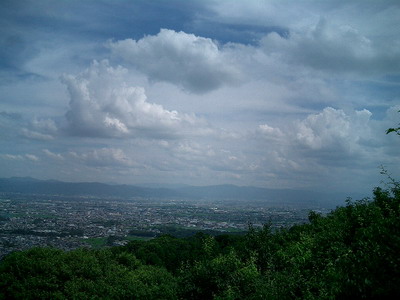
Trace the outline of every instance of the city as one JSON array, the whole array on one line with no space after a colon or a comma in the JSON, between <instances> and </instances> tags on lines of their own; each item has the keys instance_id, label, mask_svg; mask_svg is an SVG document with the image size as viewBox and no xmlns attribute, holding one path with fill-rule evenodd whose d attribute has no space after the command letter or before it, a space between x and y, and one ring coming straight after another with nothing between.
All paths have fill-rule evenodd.
<instances>
[{"instance_id":1,"label":"city","mask_svg":"<svg viewBox=\"0 0 400 300\"><path fill-rule=\"evenodd\" d=\"M183 237L202 231L212 234L231 233L244 233L250 225L257 228L269 223L273 229L307 222L307 218L310 208L267 206L263 202L235 201L224 200L218 201L203 200L142 198L136 197L126 199L109 197L105 198L86 196L75 196L4 193L0 196L0 257L16 250L23 250L38 246L49 246L67 250L75 249L81 247L94 247L123 245L132 239L150 239L165 233Z\"/></svg>"}]
</instances>

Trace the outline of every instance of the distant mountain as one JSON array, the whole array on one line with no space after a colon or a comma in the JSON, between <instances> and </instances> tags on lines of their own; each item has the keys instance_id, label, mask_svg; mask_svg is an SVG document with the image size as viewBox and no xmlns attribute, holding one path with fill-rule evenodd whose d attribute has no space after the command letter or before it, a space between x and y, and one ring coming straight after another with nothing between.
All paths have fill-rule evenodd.
<instances>
[{"instance_id":1,"label":"distant mountain","mask_svg":"<svg viewBox=\"0 0 400 300\"><path fill-rule=\"evenodd\" d=\"M127 185L113 185L95 182L82 182L76 183L51 180L40 180L28 177L13 177L11 178L0 178L0 192L12 193L58 195L75 196L122 197L167 198L205 199L214 200L253 201L264 202L273 205L289 205L312 206L335 207L336 205L343 204L348 195L336 193L332 194L302 190L280 189L270 189L247 186L225 185L204 186L172 185L168 188Z\"/></svg>"},{"instance_id":2,"label":"distant mountain","mask_svg":"<svg viewBox=\"0 0 400 300\"><path fill-rule=\"evenodd\" d=\"M11 178L0 178L0 192L22 193L33 194L43 194L52 195L56 194L60 195L81 196L86 196L90 195L95 196L136 197L168 197L179 196L176 191L163 188L148 188L129 185L112 185L94 182L78 182L80 183L65 182L53 180L39 180L27 177L15 177Z\"/></svg>"},{"instance_id":3,"label":"distant mountain","mask_svg":"<svg viewBox=\"0 0 400 300\"><path fill-rule=\"evenodd\" d=\"M188 186L177 189L180 194L198 198L209 199L250 200L260 202L267 202L272 205L290 205L311 206L315 206L334 207L340 204L343 204L348 195L341 194L337 193L333 194L304 190L282 189L272 189L247 186L225 185L215 185L213 186Z\"/></svg>"}]
</instances>

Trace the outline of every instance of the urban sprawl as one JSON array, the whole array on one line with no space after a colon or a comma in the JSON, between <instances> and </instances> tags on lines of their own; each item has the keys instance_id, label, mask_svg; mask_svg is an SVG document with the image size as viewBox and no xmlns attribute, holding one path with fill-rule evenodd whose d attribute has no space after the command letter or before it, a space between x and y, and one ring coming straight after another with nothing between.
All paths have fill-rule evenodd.
<instances>
[{"instance_id":1,"label":"urban sprawl","mask_svg":"<svg viewBox=\"0 0 400 300\"><path fill-rule=\"evenodd\" d=\"M0 194L0 257L17 250L23 250L37 246L48 246L68 250L80 247L91 247L123 245L130 240L139 239L150 239L162 234L187 233L193 234L198 231L229 233L245 232L250 226L259 227L270 223L273 229L306 222L310 208L282 207L272 207L261 203L245 201L221 201L181 199L151 199L139 198L125 199L111 198L101 199L89 196L71 197L56 195Z\"/></svg>"}]
</instances>

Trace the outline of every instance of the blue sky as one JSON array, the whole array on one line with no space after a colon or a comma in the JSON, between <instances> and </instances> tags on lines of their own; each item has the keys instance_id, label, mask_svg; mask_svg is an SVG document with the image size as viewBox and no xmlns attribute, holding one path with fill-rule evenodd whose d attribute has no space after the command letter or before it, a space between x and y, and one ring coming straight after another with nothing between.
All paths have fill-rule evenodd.
<instances>
[{"instance_id":1,"label":"blue sky","mask_svg":"<svg viewBox=\"0 0 400 300\"><path fill-rule=\"evenodd\" d=\"M385 134L385 130L400 123L400 4L395 1L130 1L1 1L0 18L0 177L23 176L70 181L94 181L135 184L152 183L208 185L226 183L274 188L296 188L329 191L367 192L384 180L378 167L383 164L394 177L400 175L399 136Z\"/></svg>"}]
</instances>

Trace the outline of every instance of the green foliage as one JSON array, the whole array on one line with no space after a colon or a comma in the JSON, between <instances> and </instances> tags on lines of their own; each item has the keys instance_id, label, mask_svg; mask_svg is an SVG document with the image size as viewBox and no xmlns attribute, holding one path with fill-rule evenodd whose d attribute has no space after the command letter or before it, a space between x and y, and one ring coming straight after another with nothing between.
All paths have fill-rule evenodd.
<instances>
[{"instance_id":1,"label":"green foliage","mask_svg":"<svg viewBox=\"0 0 400 300\"><path fill-rule=\"evenodd\" d=\"M346 207L337 208L326 217L310 214L310 224L295 227L275 235L273 243L277 243L281 246L272 256L273 271L267 274L268 279L275 294L282 298L328 299L335 298L379 298L392 296L400 293L400 258L398 254L400 250L400 225L399 221L400 205L398 186L391 191L387 191L377 188L374 193L374 202L367 199L354 202L349 201Z\"/></svg>"},{"instance_id":2,"label":"green foliage","mask_svg":"<svg viewBox=\"0 0 400 300\"><path fill-rule=\"evenodd\" d=\"M396 127L398 128L391 128L387 129L386 134L388 134L394 132L398 135L400 135L400 127Z\"/></svg>"},{"instance_id":3,"label":"green foliage","mask_svg":"<svg viewBox=\"0 0 400 300\"><path fill-rule=\"evenodd\" d=\"M387 189L375 188L373 200L365 199L357 201L348 200L346 206L337 208L325 216L310 211L309 223L273 232L268 224L258 230L250 227L246 236L229 235L213 236L201 233L184 239L166 235L147 241L132 241L125 246L96 250L80 249L67 252L50 248L36 248L7 255L0 263L0 299L180 299L336 299L363 298L368 299L395 298L400 295L400 184L392 179Z\"/></svg>"},{"instance_id":4,"label":"green foliage","mask_svg":"<svg viewBox=\"0 0 400 300\"><path fill-rule=\"evenodd\" d=\"M244 299L255 293L260 275L253 260L246 262L241 261L233 250L229 254L221 255L209 260L198 261L191 265L187 265L182 267L180 275L181 283L180 281L181 293L185 299L211 299L215 298L222 299Z\"/></svg>"},{"instance_id":5,"label":"green foliage","mask_svg":"<svg viewBox=\"0 0 400 300\"><path fill-rule=\"evenodd\" d=\"M391 128L387 129L386 134L388 134L392 132L394 132L398 135L400 135L400 127L396 127L398 128ZM398 112L400 112L399 110Z\"/></svg>"},{"instance_id":6,"label":"green foliage","mask_svg":"<svg viewBox=\"0 0 400 300\"><path fill-rule=\"evenodd\" d=\"M131 253L119 253L115 255L109 250L96 251L83 249L67 252L49 248L37 248L22 252L16 252L7 256L0 264L0 281L1 299L66 299L101 299L105 298L114 299L124 298L147 299L176 299L176 280L164 269L155 267L143 266Z\"/></svg>"}]
</instances>

